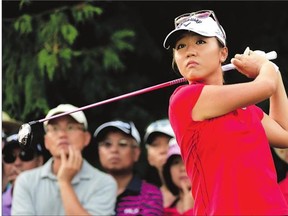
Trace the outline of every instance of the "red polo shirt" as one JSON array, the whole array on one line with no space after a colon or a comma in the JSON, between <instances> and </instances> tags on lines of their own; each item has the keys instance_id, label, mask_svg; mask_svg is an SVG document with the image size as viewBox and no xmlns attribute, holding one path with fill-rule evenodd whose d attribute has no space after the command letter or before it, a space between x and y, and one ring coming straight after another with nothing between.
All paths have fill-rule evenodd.
<instances>
[{"instance_id":1,"label":"red polo shirt","mask_svg":"<svg viewBox=\"0 0 288 216\"><path fill-rule=\"evenodd\" d=\"M195 215L288 215L288 207L277 183L277 179L273 161L268 142L264 129L261 123L263 116L263 111L255 106L250 106L246 108L236 110L219 117L203 121L193 121L191 116L192 110L200 95L204 86L203 84L194 84L179 86L170 98L169 117L171 124L176 136L187 171L192 183L192 192L195 199L194 210Z\"/></svg>"}]
</instances>

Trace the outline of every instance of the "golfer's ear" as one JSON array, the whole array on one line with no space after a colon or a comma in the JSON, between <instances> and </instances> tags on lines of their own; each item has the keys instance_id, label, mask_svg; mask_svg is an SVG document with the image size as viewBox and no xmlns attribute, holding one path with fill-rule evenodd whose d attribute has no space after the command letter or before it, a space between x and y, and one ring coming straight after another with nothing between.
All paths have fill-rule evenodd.
<instances>
[{"instance_id":1,"label":"golfer's ear","mask_svg":"<svg viewBox=\"0 0 288 216\"><path fill-rule=\"evenodd\" d=\"M228 56L228 48L227 47L223 47L221 50L220 56L221 54L220 59L221 63L224 63L226 60Z\"/></svg>"}]
</instances>

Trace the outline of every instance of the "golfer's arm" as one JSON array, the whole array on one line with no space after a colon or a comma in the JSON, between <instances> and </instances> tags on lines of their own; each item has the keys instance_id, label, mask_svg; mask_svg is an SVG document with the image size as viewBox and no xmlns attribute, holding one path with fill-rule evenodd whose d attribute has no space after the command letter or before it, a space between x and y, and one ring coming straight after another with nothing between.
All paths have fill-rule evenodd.
<instances>
[{"instance_id":1,"label":"golfer's arm","mask_svg":"<svg viewBox=\"0 0 288 216\"><path fill-rule=\"evenodd\" d=\"M253 81L249 82L235 84L225 85L206 85L203 89L199 98L194 107L192 111L192 118L199 121L216 117L226 114L239 108L248 106L254 104L258 103L271 97L275 93L277 86L277 77L274 69L272 64L267 62L261 69L259 74Z\"/></svg>"},{"instance_id":2,"label":"golfer's arm","mask_svg":"<svg viewBox=\"0 0 288 216\"><path fill-rule=\"evenodd\" d=\"M267 136L270 144L272 147L281 148L288 148L288 101L281 75L282 74L278 73L278 78L277 87L275 92L270 98L270 103L269 116L265 113L263 120L262 118L262 123L264 127Z\"/></svg>"},{"instance_id":3,"label":"golfer's arm","mask_svg":"<svg viewBox=\"0 0 288 216\"><path fill-rule=\"evenodd\" d=\"M278 72L278 77L277 88L275 92L270 98L270 103L269 116L279 124L284 130L288 131L288 101L287 96L283 82L282 77L280 72Z\"/></svg>"}]
</instances>

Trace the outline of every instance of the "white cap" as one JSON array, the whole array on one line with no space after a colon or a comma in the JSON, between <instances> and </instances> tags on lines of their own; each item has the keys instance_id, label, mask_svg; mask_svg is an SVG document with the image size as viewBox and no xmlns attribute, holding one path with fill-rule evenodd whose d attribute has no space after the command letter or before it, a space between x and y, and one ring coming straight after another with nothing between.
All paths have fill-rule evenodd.
<instances>
[{"instance_id":1,"label":"white cap","mask_svg":"<svg viewBox=\"0 0 288 216\"><path fill-rule=\"evenodd\" d=\"M100 137L104 131L104 129L111 128L116 128L128 135L130 136L136 140L138 145L140 145L141 141L140 135L138 131L133 122L129 122L129 123L117 120L118 121L113 121L107 122L101 125L95 130L94 135L94 136L96 140L100 138Z\"/></svg>"},{"instance_id":2,"label":"white cap","mask_svg":"<svg viewBox=\"0 0 288 216\"><path fill-rule=\"evenodd\" d=\"M170 139L169 143L169 147L167 155L167 160L173 155L181 155L181 151L179 146L175 138L171 138L173 139Z\"/></svg>"},{"instance_id":3,"label":"white cap","mask_svg":"<svg viewBox=\"0 0 288 216\"><path fill-rule=\"evenodd\" d=\"M177 36L179 36L179 33L185 31L189 31L194 32L200 35L208 37L217 37L218 40L225 46L226 46L226 35L225 35L221 32L225 30L219 25L221 24L218 25L216 21L212 18L211 17L199 18L195 16L191 16L182 23L175 27L175 29L170 32L166 37L163 44L164 48L169 49L171 45L172 44L176 42Z\"/></svg>"},{"instance_id":4,"label":"white cap","mask_svg":"<svg viewBox=\"0 0 288 216\"><path fill-rule=\"evenodd\" d=\"M46 116L46 118L48 118L54 115L62 113L74 111L75 110L79 108L69 104L61 104L56 107L50 110ZM83 111L76 111L78 112L70 113L69 116L70 116L79 123L84 125L84 127L87 131L88 127L88 125L87 120ZM49 121L44 121L44 128L46 128L48 124Z\"/></svg>"},{"instance_id":5,"label":"white cap","mask_svg":"<svg viewBox=\"0 0 288 216\"><path fill-rule=\"evenodd\" d=\"M171 138L175 136L169 120L167 119L162 119L154 122L149 125L146 130L146 134L144 135L144 139L145 143L150 144L151 142L150 138L152 134L158 132L158 133L162 133L166 135L171 137Z\"/></svg>"}]
</instances>

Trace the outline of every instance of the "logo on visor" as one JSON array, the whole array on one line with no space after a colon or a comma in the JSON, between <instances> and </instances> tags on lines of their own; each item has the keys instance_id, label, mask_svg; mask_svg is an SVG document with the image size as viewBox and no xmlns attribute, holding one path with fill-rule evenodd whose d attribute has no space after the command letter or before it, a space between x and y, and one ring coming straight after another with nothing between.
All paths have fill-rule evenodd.
<instances>
[{"instance_id":1,"label":"logo on visor","mask_svg":"<svg viewBox=\"0 0 288 216\"><path fill-rule=\"evenodd\" d=\"M196 24L200 24L203 22L201 20L195 17L191 17L189 18L184 22L178 26L178 28L182 26L183 25L186 27L190 25L192 23L190 22L195 22Z\"/></svg>"}]
</instances>

